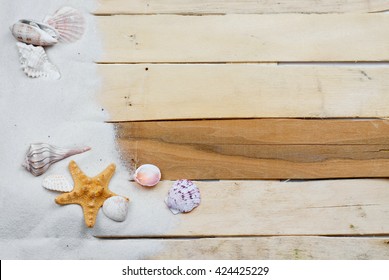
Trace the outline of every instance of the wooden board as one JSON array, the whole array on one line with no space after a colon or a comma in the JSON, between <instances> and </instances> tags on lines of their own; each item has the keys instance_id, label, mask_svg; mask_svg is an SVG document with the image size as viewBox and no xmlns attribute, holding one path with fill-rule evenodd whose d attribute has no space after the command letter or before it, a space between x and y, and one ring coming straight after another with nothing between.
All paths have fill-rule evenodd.
<instances>
[{"instance_id":1,"label":"wooden board","mask_svg":"<svg viewBox=\"0 0 389 280\"><path fill-rule=\"evenodd\" d=\"M130 260L138 258L147 259L160 259L183 260L188 259L201 260L206 259L223 260L248 259L253 260L264 259L312 259L347 260L374 259L378 260L389 259L389 238L371 237L297 237L262 237L228 238L156 239L86 239L81 242L76 239L54 238L35 238L33 242L29 239L0 239L0 254L7 248L14 248L8 255L8 259L30 259L36 257L29 252L40 252L39 259L54 259L59 257L53 249L54 244L57 248L66 248L61 255L61 259L74 259L74 251L77 251L77 259L119 259ZM149 248L152 248L152 253L148 252Z\"/></svg>"},{"instance_id":2,"label":"wooden board","mask_svg":"<svg viewBox=\"0 0 389 280\"><path fill-rule=\"evenodd\" d=\"M180 65L163 65L147 64L145 65L99 65L99 71L103 79L101 101L109 113L112 121L154 120L163 119L241 118L266 117L389 117L389 68L385 66L348 65L344 66L305 66L244 64L214 65L209 64L203 65L184 64Z\"/></svg>"},{"instance_id":3,"label":"wooden board","mask_svg":"<svg viewBox=\"0 0 389 280\"><path fill-rule=\"evenodd\" d=\"M389 27L389 14L349 14L304 15L282 14L279 15L236 15L214 16L144 15L128 16L124 15L96 17L97 23L102 35L103 49L102 57L97 58L97 62L104 63L173 62L249 62L334 61L389 61Z\"/></svg>"},{"instance_id":4,"label":"wooden board","mask_svg":"<svg viewBox=\"0 0 389 280\"><path fill-rule=\"evenodd\" d=\"M355 260L366 259L389 259L389 239L385 238L340 238L318 237L259 237L255 238L222 238L179 240L169 240L165 241L166 247L158 254L150 258L155 259L249 259L254 260L263 259L280 260L278 259L301 260L313 259L330 260L351 259ZM134 241L127 241L122 242L130 244Z\"/></svg>"},{"instance_id":5,"label":"wooden board","mask_svg":"<svg viewBox=\"0 0 389 280\"><path fill-rule=\"evenodd\" d=\"M376 177L389 177L389 122L385 120L269 120L229 120L145 122L120 123L116 125L119 145L124 158L135 166L147 163L153 163L160 167L165 179L189 178L194 179L278 179Z\"/></svg>"},{"instance_id":6,"label":"wooden board","mask_svg":"<svg viewBox=\"0 0 389 280\"><path fill-rule=\"evenodd\" d=\"M98 0L98 6L94 12L97 14L143 14L166 13L189 14L218 14L231 13L235 14L244 13L316 13L331 13L354 12L375 12L389 9L389 3L385 0L355 0L351 1L343 0L316 0L313 4L311 0L302 0L296 1L286 0L268 1L246 0L237 0L233 1L229 0L157 0Z\"/></svg>"},{"instance_id":7,"label":"wooden board","mask_svg":"<svg viewBox=\"0 0 389 280\"><path fill-rule=\"evenodd\" d=\"M263 181L231 181L209 182L195 182L200 190L202 199L201 205L189 214L175 215L170 213L163 200L172 184L170 181L162 181L155 187L148 190L148 197L161 197L161 214L171 214L171 219L176 223L172 223L168 218L163 222L172 224L169 230L161 231L158 227L141 230L134 230L136 223L143 223L142 219L129 220L121 229L120 234L116 233L116 237L148 238L153 237L185 237L250 236L319 235L389 235L389 180L371 180L353 180L293 182ZM94 232L96 236L110 237L111 228L97 227Z\"/></svg>"}]
</instances>

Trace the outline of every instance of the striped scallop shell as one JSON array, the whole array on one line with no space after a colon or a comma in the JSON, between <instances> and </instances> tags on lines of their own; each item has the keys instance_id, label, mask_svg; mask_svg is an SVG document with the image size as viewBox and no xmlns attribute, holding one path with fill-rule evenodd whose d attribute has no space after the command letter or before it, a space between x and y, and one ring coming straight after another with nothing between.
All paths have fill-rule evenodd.
<instances>
[{"instance_id":1,"label":"striped scallop shell","mask_svg":"<svg viewBox=\"0 0 389 280\"><path fill-rule=\"evenodd\" d=\"M61 175L57 175L53 174L55 175L50 175L46 176L42 182L42 186L47 189L50 190L62 192L71 192L73 189L73 187L66 178L65 176Z\"/></svg>"},{"instance_id":2,"label":"striped scallop shell","mask_svg":"<svg viewBox=\"0 0 389 280\"><path fill-rule=\"evenodd\" d=\"M70 156L88 151L90 147L71 149L62 148L54 146L44 143L36 143L31 145L25 157L25 161L23 165L29 172L35 176L39 176L46 172L52 164Z\"/></svg>"},{"instance_id":3,"label":"striped scallop shell","mask_svg":"<svg viewBox=\"0 0 389 280\"><path fill-rule=\"evenodd\" d=\"M28 45L23 43L18 42L17 45L19 53L19 59L23 70L26 75L31 78L36 78L43 77L51 79L59 79L61 76L56 66L51 63L48 58L42 46L38 46L36 47L32 45Z\"/></svg>"},{"instance_id":4,"label":"striped scallop shell","mask_svg":"<svg viewBox=\"0 0 389 280\"><path fill-rule=\"evenodd\" d=\"M59 34L54 28L49 25L35 21L22 19L16 23L10 28L13 35L18 41L39 46L48 46L56 44L58 41Z\"/></svg>"},{"instance_id":5,"label":"striped scallop shell","mask_svg":"<svg viewBox=\"0 0 389 280\"><path fill-rule=\"evenodd\" d=\"M71 7L61 7L53 16L49 16L44 19L44 22L51 26L55 28L55 29L59 34L59 41L64 42L72 42L76 41L80 39L84 33L85 29L85 21L83 16L81 12Z\"/></svg>"},{"instance_id":6,"label":"striped scallop shell","mask_svg":"<svg viewBox=\"0 0 389 280\"><path fill-rule=\"evenodd\" d=\"M106 199L103 205L103 211L106 216L111 219L118 222L121 222L125 220L127 216L129 203L129 199L121 196L113 196L107 199Z\"/></svg>"},{"instance_id":7,"label":"striped scallop shell","mask_svg":"<svg viewBox=\"0 0 389 280\"><path fill-rule=\"evenodd\" d=\"M190 180L182 179L184 180L177 180L170 189L166 198L165 201L166 204L173 214L184 213L190 212L195 208L200 205L201 199L200 192L196 185Z\"/></svg>"}]
</instances>

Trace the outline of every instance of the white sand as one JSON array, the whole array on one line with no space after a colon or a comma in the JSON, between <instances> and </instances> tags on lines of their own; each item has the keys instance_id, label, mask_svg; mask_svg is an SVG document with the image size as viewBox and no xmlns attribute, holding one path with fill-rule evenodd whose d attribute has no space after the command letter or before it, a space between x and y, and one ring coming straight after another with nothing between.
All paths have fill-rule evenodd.
<instances>
[{"instance_id":1,"label":"white sand","mask_svg":"<svg viewBox=\"0 0 389 280\"><path fill-rule=\"evenodd\" d=\"M99 79L93 59L99 55L99 38L95 29L92 16L87 16L87 33L81 40L72 44L60 44L46 49L49 58L60 70L62 78L57 81L27 78L20 68L15 41L8 28L20 18L41 19L65 5L80 9L87 15L94 1L62 0L49 1L45 0L24 1L20 0L9 1L1 0L0 11L2 26L0 30L0 82L1 86L0 95L1 126L2 134L0 149L1 162L0 167L0 259L99 259L146 258L162 248L157 240L149 243L142 242L142 246L126 247L126 241L120 241L120 246L109 245L114 243L94 238L93 235L106 235L141 234L167 231L177 219L163 207L163 198L152 191L147 191L129 181L129 173L120 162L119 154L115 149L114 129L112 125L104 123L107 116L98 103L96 95L99 89ZM59 194L43 189L40 184L46 174L64 174L71 180L67 167L71 159L75 160L87 175L95 176L111 162L117 163L117 169L109 188L116 193L128 197L132 200L128 217L126 221L119 223L109 220L100 209L95 228L89 229L85 226L81 207L77 205L58 206L53 199ZM71 157L55 164L42 176L34 177L21 166L29 144L36 142L45 142L63 147L92 146L92 151Z\"/></svg>"}]
</instances>

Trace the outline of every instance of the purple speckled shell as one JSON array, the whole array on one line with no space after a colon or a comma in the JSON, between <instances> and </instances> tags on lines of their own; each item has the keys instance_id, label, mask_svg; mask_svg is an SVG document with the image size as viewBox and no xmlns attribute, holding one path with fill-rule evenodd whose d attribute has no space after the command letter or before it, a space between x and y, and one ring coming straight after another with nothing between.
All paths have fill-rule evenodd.
<instances>
[{"instance_id":1,"label":"purple speckled shell","mask_svg":"<svg viewBox=\"0 0 389 280\"><path fill-rule=\"evenodd\" d=\"M193 182L189 180L184 179L175 181L172 187L171 187L165 200L166 204L173 214L184 213L190 212L195 208L200 205L201 199L200 192L197 186Z\"/></svg>"}]
</instances>

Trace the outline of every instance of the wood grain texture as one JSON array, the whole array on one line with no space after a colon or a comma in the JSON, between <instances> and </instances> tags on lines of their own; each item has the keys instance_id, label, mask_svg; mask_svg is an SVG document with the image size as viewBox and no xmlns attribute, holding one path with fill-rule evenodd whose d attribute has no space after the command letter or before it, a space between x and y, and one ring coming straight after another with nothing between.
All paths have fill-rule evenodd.
<instances>
[{"instance_id":1,"label":"wood grain texture","mask_svg":"<svg viewBox=\"0 0 389 280\"><path fill-rule=\"evenodd\" d=\"M119 146L123 156L134 168L144 163L153 163L160 167L165 179L189 178L194 179L301 179L334 178L389 177L389 153L388 120L366 120L362 121L344 120L207 120L209 121L146 122L120 123L116 125Z\"/></svg>"},{"instance_id":2,"label":"wood grain texture","mask_svg":"<svg viewBox=\"0 0 389 280\"><path fill-rule=\"evenodd\" d=\"M298 182L260 181L231 181L209 182L195 182L200 189L202 200L201 205L189 214L175 215L171 214L163 200L172 184L172 181L162 181L154 188L148 190L150 197L161 197L161 215L170 213L175 222L168 230L160 231L158 227L144 229L144 233L134 229L137 223L143 223L142 219L132 220L121 227L120 233L116 232L114 236L129 237L179 237L249 236L268 235L274 236L293 235L379 235L389 234L389 180L333 180ZM97 227L94 232L96 236L112 237L111 228ZM167 219L164 223L172 222Z\"/></svg>"},{"instance_id":3,"label":"wood grain texture","mask_svg":"<svg viewBox=\"0 0 389 280\"><path fill-rule=\"evenodd\" d=\"M81 242L77 239L54 238L28 239L0 239L0 258L5 259L21 259L25 260L37 258L48 260L59 258L52 246L56 245L59 248L66 248L61 255L61 259L74 259L75 251L78 259L102 259L131 260L136 259L187 260L185 259L200 260L206 259L223 260L250 259L254 260L263 259L292 260L296 259L301 260L309 259L348 260L373 259L378 260L389 259L389 238L369 237L318 237L301 236L297 237L257 237L235 238L167 239L86 239ZM30 252L40 252L39 256ZM6 257L2 255L7 251ZM13 251L8 250L11 246Z\"/></svg>"},{"instance_id":4,"label":"wood grain texture","mask_svg":"<svg viewBox=\"0 0 389 280\"><path fill-rule=\"evenodd\" d=\"M329 61L333 62L342 61L389 61L389 29L384 27L389 25L389 14L348 14L304 15L282 14L280 15L236 15L214 16L142 15L129 16L124 15L96 17L97 23L102 35L103 47L103 55L96 61L103 63L171 62L277 62L288 61Z\"/></svg>"},{"instance_id":5,"label":"wood grain texture","mask_svg":"<svg viewBox=\"0 0 389 280\"><path fill-rule=\"evenodd\" d=\"M102 105L109 111L111 121L178 119L280 117L389 117L389 68L385 66L351 66L307 66L243 64L216 65L212 64L200 65L163 65L147 64L145 65L98 65L99 72L103 79L100 97Z\"/></svg>"},{"instance_id":6,"label":"wood grain texture","mask_svg":"<svg viewBox=\"0 0 389 280\"><path fill-rule=\"evenodd\" d=\"M151 257L153 259L221 259L249 259L256 260L260 259L283 260L307 260L311 259L322 260L339 260L343 259L350 260L372 260L389 259L389 239L385 238L349 238L313 237L258 237L254 238L212 238L185 240L171 240L166 241L166 246L162 252Z\"/></svg>"},{"instance_id":7,"label":"wood grain texture","mask_svg":"<svg viewBox=\"0 0 389 280\"><path fill-rule=\"evenodd\" d=\"M94 13L99 14L146 14L163 13L192 14L208 14L223 13L234 14L245 13L249 14L262 13L332 13L355 12L373 12L389 10L389 3L385 0L316 0L313 4L311 0L302 0L296 1L286 0L268 1L246 0L231 1L229 0L133 0L98 0L98 5Z\"/></svg>"}]
</instances>

